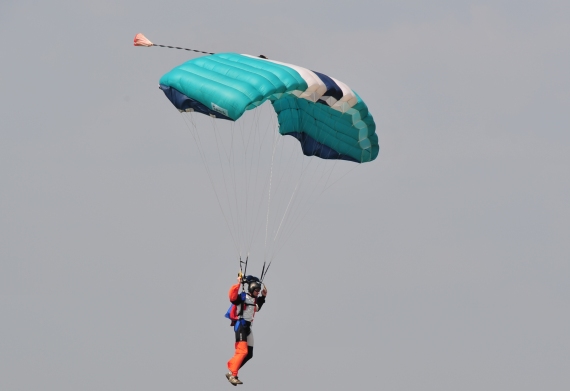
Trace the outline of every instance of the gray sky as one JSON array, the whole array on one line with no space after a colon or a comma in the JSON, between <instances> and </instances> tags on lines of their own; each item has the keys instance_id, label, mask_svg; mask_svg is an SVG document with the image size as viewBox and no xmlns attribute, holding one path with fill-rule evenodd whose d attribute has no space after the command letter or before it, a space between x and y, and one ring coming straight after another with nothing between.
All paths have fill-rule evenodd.
<instances>
[{"instance_id":1,"label":"gray sky","mask_svg":"<svg viewBox=\"0 0 570 391\"><path fill-rule=\"evenodd\" d=\"M376 120L381 148L379 159L358 169L322 199L275 262L268 277L269 297L255 324L255 358L239 373L249 390L347 390L566 390L570 385L570 154L570 24L570 5L564 1L358 1L227 1L211 3L184 1L5 1L0 2L0 33L3 38L0 75L0 390L216 390L231 387L223 376L233 351L233 333L222 316L228 306L226 292L236 277L235 253L200 163L192 155L192 141L173 108L156 87L161 75L194 55L179 50L133 48L133 35L143 31L153 42L208 50L258 54L321 71L347 83L364 98Z\"/></svg>"}]
</instances>

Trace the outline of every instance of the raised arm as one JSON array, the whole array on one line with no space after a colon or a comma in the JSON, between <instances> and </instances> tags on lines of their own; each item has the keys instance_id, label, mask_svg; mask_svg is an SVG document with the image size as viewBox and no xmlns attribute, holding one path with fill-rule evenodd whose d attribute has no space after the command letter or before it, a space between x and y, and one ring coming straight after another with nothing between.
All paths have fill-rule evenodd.
<instances>
[{"instance_id":1,"label":"raised arm","mask_svg":"<svg viewBox=\"0 0 570 391\"><path fill-rule=\"evenodd\" d=\"M267 294L267 289L264 285L264 287L259 296L257 297L256 301L257 307L258 305L257 310L259 311L265 302Z\"/></svg>"},{"instance_id":2,"label":"raised arm","mask_svg":"<svg viewBox=\"0 0 570 391\"><path fill-rule=\"evenodd\" d=\"M233 285L230 289L228 293L229 299L232 304L237 305L242 303L242 300L240 294L239 295L240 282L236 283L238 284Z\"/></svg>"}]
</instances>

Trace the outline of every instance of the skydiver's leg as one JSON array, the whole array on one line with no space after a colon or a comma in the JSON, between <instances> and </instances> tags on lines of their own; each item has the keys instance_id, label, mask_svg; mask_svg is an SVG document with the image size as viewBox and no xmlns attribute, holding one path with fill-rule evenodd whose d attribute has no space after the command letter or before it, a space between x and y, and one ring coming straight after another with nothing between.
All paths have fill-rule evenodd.
<instances>
[{"instance_id":1,"label":"skydiver's leg","mask_svg":"<svg viewBox=\"0 0 570 391\"><path fill-rule=\"evenodd\" d=\"M229 371L232 372L232 375L238 377L238 371L248 354L248 344L247 340L250 333L250 329L249 324L241 324L235 332L236 341L235 344L235 352L233 357L227 363Z\"/></svg>"},{"instance_id":2,"label":"skydiver's leg","mask_svg":"<svg viewBox=\"0 0 570 391\"><path fill-rule=\"evenodd\" d=\"M248 336L247 337L247 354L241 364L240 369L248 361L253 357L253 351L254 343L253 332L251 328L250 327L250 332Z\"/></svg>"},{"instance_id":3,"label":"skydiver's leg","mask_svg":"<svg viewBox=\"0 0 570 391\"><path fill-rule=\"evenodd\" d=\"M247 342L244 341L240 342L235 342L235 352L233 357L227 363L229 371L231 372L233 376L237 377L239 369L242 365L243 362L248 354Z\"/></svg>"}]
</instances>

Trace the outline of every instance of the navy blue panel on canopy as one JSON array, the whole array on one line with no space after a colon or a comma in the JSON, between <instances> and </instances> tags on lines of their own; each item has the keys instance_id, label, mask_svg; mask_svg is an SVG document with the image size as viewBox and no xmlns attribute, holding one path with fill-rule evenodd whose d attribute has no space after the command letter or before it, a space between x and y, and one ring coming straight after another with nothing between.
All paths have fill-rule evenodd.
<instances>
[{"instance_id":1,"label":"navy blue panel on canopy","mask_svg":"<svg viewBox=\"0 0 570 391\"><path fill-rule=\"evenodd\" d=\"M313 71L321 80L325 85L327 87L327 91L322 95L329 97L333 97L337 100L339 100L343 97L343 93L341 88L335 83L333 79L332 79L326 75L315 71Z\"/></svg>"},{"instance_id":2,"label":"navy blue panel on canopy","mask_svg":"<svg viewBox=\"0 0 570 391\"><path fill-rule=\"evenodd\" d=\"M359 163L359 161L347 155L341 154L329 147L317 141L305 133L299 132L291 132L284 135L289 135L294 137L299 140L303 151L304 155L309 156L316 156L325 159L337 159L350 161Z\"/></svg>"},{"instance_id":3,"label":"navy blue panel on canopy","mask_svg":"<svg viewBox=\"0 0 570 391\"><path fill-rule=\"evenodd\" d=\"M182 111L186 111L188 109L192 109L197 112L208 115L213 116L220 119L224 119L228 120L233 121L232 119L222 114L210 109L206 106L196 100L190 98L184 94L171 87L162 84L161 83L159 87L176 108Z\"/></svg>"}]
</instances>

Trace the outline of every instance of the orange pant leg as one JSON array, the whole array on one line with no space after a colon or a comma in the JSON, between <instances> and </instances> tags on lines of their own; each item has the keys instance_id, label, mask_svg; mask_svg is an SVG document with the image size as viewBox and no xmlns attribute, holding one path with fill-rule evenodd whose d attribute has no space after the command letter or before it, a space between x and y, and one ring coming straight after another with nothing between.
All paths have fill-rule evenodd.
<instances>
[{"instance_id":1,"label":"orange pant leg","mask_svg":"<svg viewBox=\"0 0 570 391\"><path fill-rule=\"evenodd\" d=\"M232 372L233 376L238 376L238 371L244 359L248 355L247 341L243 341L241 342L235 342L235 353L233 357L228 361L228 369Z\"/></svg>"}]
</instances>

